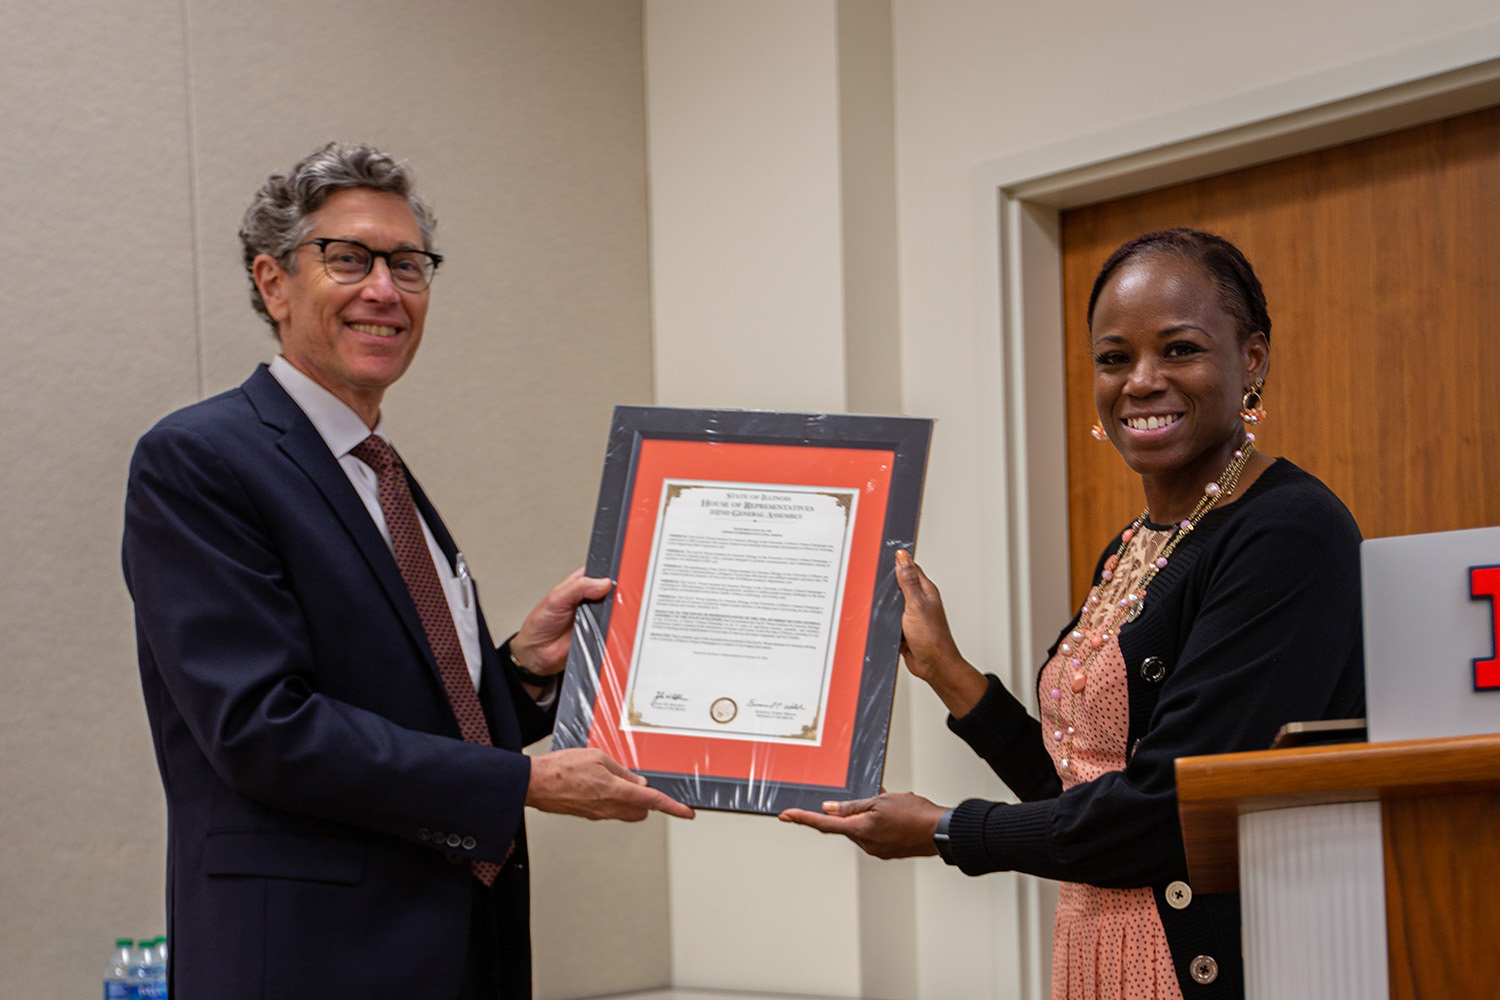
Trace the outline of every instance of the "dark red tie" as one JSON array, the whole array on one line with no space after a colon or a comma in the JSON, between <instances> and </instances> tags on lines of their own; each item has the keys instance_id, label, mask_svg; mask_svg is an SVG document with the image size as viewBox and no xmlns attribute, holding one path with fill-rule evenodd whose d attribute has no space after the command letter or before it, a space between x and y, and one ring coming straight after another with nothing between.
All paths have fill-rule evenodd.
<instances>
[{"instance_id":1,"label":"dark red tie","mask_svg":"<svg viewBox=\"0 0 1500 1000\"><path fill-rule=\"evenodd\" d=\"M494 745L465 658L447 599L439 580L399 458L383 439L373 433L350 452L376 472L379 502L387 524L397 565L411 596L439 668L439 673L464 741L487 746ZM474 859L471 863L475 876L490 886L502 867L496 863Z\"/></svg>"}]
</instances>

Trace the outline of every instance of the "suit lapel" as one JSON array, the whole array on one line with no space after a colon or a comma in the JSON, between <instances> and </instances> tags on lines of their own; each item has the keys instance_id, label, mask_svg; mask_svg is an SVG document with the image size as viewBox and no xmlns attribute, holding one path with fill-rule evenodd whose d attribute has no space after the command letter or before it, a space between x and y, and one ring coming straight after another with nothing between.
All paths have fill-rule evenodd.
<instances>
[{"instance_id":1,"label":"suit lapel","mask_svg":"<svg viewBox=\"0 0 1500 1000\"><path fill-rule=\"evenodd\" d=\"M277 446L318 488L378 580L391 605L420 651L427 668L441 689L442 677L414 604L391 551L345 473L310 420L263 364L241 387L265 424L281 433ZM487 704L492 740L496 746L520 749L520 728L509 698L509 689L481 610L478 614L483 702ZM422 488L408 470L407 477L415 505L449 563L450 572L455 571L456 544Z\"/></svg>"},{"instance_id":2,"label":"suit lapel","mask_svg":"<svg viewBox=\"0 0 1500 1000\"><path fill-rule=\"evenodd\" d=\"M441 682L437 665L412 599L389 548L345 473L312 423L263 364L241 387L265 424L281 432L278 447L314 484L331 508L379 582L394 610L420 649L429 670Z\"/></svg>"}]
</instances>

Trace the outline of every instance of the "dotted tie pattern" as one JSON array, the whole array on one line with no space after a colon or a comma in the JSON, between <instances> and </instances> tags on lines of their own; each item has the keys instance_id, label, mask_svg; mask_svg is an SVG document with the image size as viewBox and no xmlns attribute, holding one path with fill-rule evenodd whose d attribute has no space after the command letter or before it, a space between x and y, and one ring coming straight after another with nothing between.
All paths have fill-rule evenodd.
<instances>
[{"instance_id":1,"label":"dotted tie pattern","mask_svg":"<svg viewBox=\"0 0 1500 1000\"><path fill-rule=\"evenodd\" d=\"M407 586L439 668L439 673L464 741L489 746L493 743L454 625L452 614L440 583L416 511L401 463L390 445L374 433L352 449L350 453L368 465L377 475L378 499L388 527L398 568ZM475 876L487 885L492 885L502 866L477 859L470 862Z\"/></svg>"}]
</instances>

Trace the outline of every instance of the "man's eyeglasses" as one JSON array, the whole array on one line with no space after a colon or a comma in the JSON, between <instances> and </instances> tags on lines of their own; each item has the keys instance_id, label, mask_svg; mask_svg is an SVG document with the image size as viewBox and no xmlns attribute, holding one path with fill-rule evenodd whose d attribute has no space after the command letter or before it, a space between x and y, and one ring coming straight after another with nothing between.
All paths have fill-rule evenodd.
<instances>
[{"instance_id":1,"label":"man's eyeglasses","mask_svg":"<svg viewBox=\"0 0 1500 1000\"><path fill-rule=\"evenodd\" d=\"M428 288L438 266L443 261L441 255L422 250L406 249L387 251L374 250L356 241L327 238L316 238L295 247L317 246L321 252L323 267L330 278L341 284L357 284L371 273L376 258L384 258L394 286L409 292L420 292Z\"/></svg>"}]
</instances>

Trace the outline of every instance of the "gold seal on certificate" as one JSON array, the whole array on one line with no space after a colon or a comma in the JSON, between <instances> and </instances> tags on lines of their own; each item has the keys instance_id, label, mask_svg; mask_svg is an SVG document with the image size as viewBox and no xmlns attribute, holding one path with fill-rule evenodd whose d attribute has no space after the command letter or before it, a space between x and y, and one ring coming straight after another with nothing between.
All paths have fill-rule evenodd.
<instances>
[{"instance_id":1,"label":"gold seal on certificate","mask_svg":"<svg viewBox=\"0 0 1500 1000\"><path fill-rule=\"evenodd\" d=\"M710 715L713 720L721 724L726 724L733 721L738 712L738 707L732 698L720 697L714 701L710 708Z\"/></svg>"}]
</instances>

